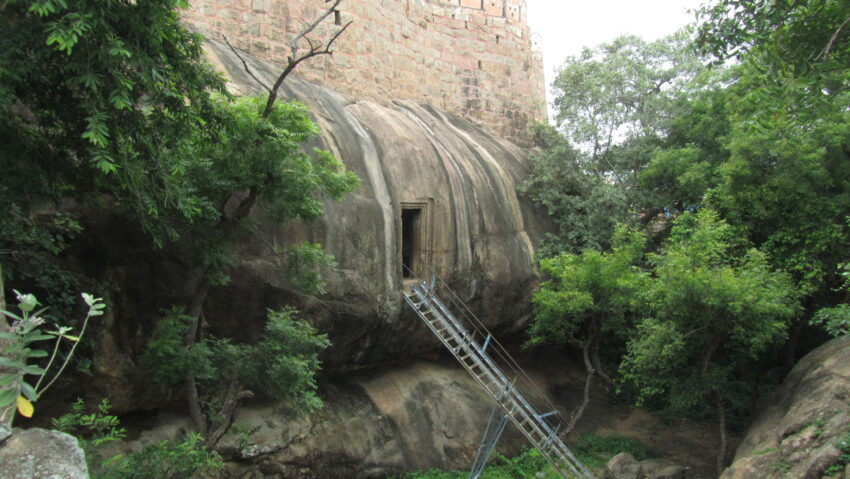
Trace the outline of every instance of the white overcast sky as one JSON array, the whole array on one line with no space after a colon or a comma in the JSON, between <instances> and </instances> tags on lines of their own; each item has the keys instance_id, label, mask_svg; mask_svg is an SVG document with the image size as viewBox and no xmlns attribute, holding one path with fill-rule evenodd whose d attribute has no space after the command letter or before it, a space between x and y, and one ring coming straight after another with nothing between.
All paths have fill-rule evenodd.
<instances>
[{"instance_id":1,"label":"white overcast sky","mask_svg":"<svg viewBox=\"0 0 850 479\"><path fill-rule=\"evenodd\" d=\"M584 46L592 47L625 34L635 34L646 40L654 40L673 33L693 20L695 16L687 11L701 6L707 0L527 0L529 26L533 32L539 35L543 52L547 94L556 68L562 65L567 56L579 54ZM548 96L547 104L553 99Z\"/></svg>"}]
</instances>

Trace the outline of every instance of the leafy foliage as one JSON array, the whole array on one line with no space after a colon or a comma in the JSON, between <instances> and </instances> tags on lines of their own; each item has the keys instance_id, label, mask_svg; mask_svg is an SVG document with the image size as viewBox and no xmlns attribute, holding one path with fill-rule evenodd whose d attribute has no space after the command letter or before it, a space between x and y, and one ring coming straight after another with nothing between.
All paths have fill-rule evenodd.
<instances>
[{"instance_id":1,"label":"leafy foliage","mask_svg":"<svg viewBox=\"0 0 850 479\"><path fill-rule=\"evenodd\" d=\"M649 256L655 275L646 291L647 316L638 324L638 333L631 338L621 369L625 380L636 384L640 401L655 399L678 413L699 412L715 396L730 402L735 390L736 371L744 369L771 345L785 338L787 323L797 311L795 291L788 276L770 269L763 254L757 250L744 248L729 225L725 224L712 210L704 209L696 214L685 213L675 221L669 243L662 253Z\"/></svg>"},{"instance_id":2,"label":"leafy foliage","mask_svg":"<svg viewBox=\"0 0 850 479\"><path fill-rule=\"evenodd\" d=\"M78 336L70 335L72 328L57 326L56 330L43 332L41 326L45 324L44 314L47 308L36 310L39 303L33 294L21 294L15 290L21 315L17 315L8 311L0 311L0 313L13 321L8 330L0 333L0 338L5 346L0 357L0 365L3 369L0 373L0 424L11 425L15 411L9 406L16 404L17 410L22 416L31 417L34 412L33 402L37 401L41 395L49 389L63 372L73 356L77 346L85 332L90 318L102 315L105 306L100 298L96 298L84 292L82 296L89 309ZM58 371L53 372L51 379L42 386L59 357L60 346L63 340L72 342L71 348L59 365ZM53 339L54 345L51 355L45 350L32 348L32 344ZM36 362L41 358L48 358L45 367L41 366ZM37 381L27 380L25 376L37 376Z\"/></svg>"},{"instance_id":3,"label":"leafy foliage","mask_svg":"<svg viewBox=\"0 0 850 479\"><path fill-rule=\"evenodd\" d=\"M294 409L312 413L322 405L316 393L315 375L320 367L317 353L330 345L325 335L318 334L309 323L295 319L295 310L269 311L262 339L256 345L236 344L225 338L206 337L187 348L183 340L192 318L184 314L181 308L172 308L159 323L142 361L153 372L155 381L179 385L191 370L201 384L202 398L209 415L214 415L222 399L223 386L233 377L252 389L269 397L288 401Z\"/></svg>"},{"instance_id":4,"label":"leafy foliage","mask_svg":"<svg viewBox=\"0 0 850 479\"><path fill-rule=\"evenodd\" d=\"M123 478L146 479L201 477L214 477L209 474L219 471L224 466L221 458L217 453L205 450L200 435L190 433L183 439L177 442L167 440L127 455L119 454L108 457L104 456L104 446L112 442L123 440L127 437L126 429L120 426L120 420L115 416L109 414L110 406L108 399L104 399L93 413L87 413L85 403L81 398L73 403L71 412L52 420L52 424L55 429L77 436L86 458L92 479L116 479Z\"/></svg>"},{"instance_id":5,"label":"leafy foliage","mask_svg":"<svg viewBox=\"0 0 850 479\"><path fill-rule=\"evenodd\" d=\"M809 322L813 325L820 326L830 335L834 337L850 334L850 304L844 302L831 307L823 308L817 311ZM850 293L850 265L846 264L841 264L843 270L841 274L845 280L842 289L846 292Z\"/></svg>"},{"instance_id":6,"label":"leafy foliage","mask_svg":"<svg viewBox=\"0 0 850 479\"><path fill-rule=\"evenodd\" d=\"M562 477L549 466L545 458L536 449L530 449L513 458L507 458L495 452L490 464L485 468L479 478L484 479L556 479ZM401 479L461 479L469 477L469 471L444 471L435 469L427 471L418 471L406 474Z\"/></svg>"},{"instance_id":7,"label":"leafy foliage","mask_svg":"<svg viewBox=\"0 0 850 479\"><path fill-rule=\"evenodd\" d=\"M534 294L533 301L535 308L534 320L529 330L530 344L549 342L578 345L587 341L594 341L593 348L598 348L598 343L602 334L618 337L622 346L630 326L630 315L637 307L638 295L645 277L636 265L642 257L645 239L639 232L619 226L615 235L613 251L608 254L588 249L579 255L565 254L541 260L541 270L552 278L543 283L539 291Z\"/></svg>"},{"instance_id":8,"label":"leafy foliage","mask_svg":"<svg viewBox=\"0 0 850 479\"><path fill-rule=\"evenodd\" d=\"M183 329L188 334L164 333L151 348L164 358L176 360L167 379L176 382L181 367L187 382L196 369L205 382L240 371L240 380L251 381L269 373L279 381L291 381L287 388L281 385L273 394L304 394L300 405L309 410L317 406L312 377L319 362L298 348L298 342L312 336L316 349L327 345L314 331L284 324L290 312L273 315L267 332L294 351L289 356L271 357L284 351L263 341L254 348L204 336L198 325L208 288L226 283L235 260L234 246L251 232L260 216L256 205L263 203L262 214L277 222L321 216L325 199L339 199L358 185L358 179L327 151L304 151L301 145L319 133L303 105L273 99L243 98L234 100L225 93L223 80L202 60L201 37L189 32L179 21L184 0L157 0L148 2L33 0L11 0L0 6L0 21L6 28L0 40L0 113L0 201L9 207L0 211L0 253L12 284L32 280L38 290L60 298L81 278L68 260L68 248L74 236L86 236L86 220L104 213L117 214L133 233L143 232L172 259L186 266L186 282L196 289L186 300L191 321L168 320L158 331ZM287 279L311 293L321 292L321 268L334 264L318 245L308 244L276 252L287 254ZM208 394L208 405L221 389L213 386ZM190 391L190 411L197 397ZM282 335L294 335L288 343Z\"/></svg>"},{"instance_id":9,"label":"leafy foliage","mask_svg":"<svg viewBox=\"0 0 850 479\"><path fill-rule=\"evenodd\" d=\"M168 219L175 214L189 220L199 213L178 199L189 192L174 177L174 172L185 160L179 146L202 125L202 112L209 107L209 89L223 89L223 83L201 59L200 39L180 24L177 8L185 3L175 0L136 3L95 1L12 0L0 12L4 25L9 26L0 40L0 108L5 113L0 120L0 160L5 173L0 190L4 204L18 205L25 212L47 200L96 192L110 194L118 205L144 227L159 242L176 234Z\"/></svg>"},{"instance_id":10,"label":"leafy foliage","mask_svg":"<svg viewBox=\"0 0 850 479\"><path fill-rule=\"evenodd\" d=\"M850 37L847 30L850 6L842 0L819 0L808 2L781 2L724 0L702 11L699 41L703 48L722 59L733 56L741 61L735 80L729 89L729 106L732 129L726 140L730 155L722 170L722 178L715 194L717 208L730 223L744 227L749 238L767 252L775 263L793 274L806 295L813 295L817 301L830 301L828 290L835 286L837 267L850 236L844 219L850 199L848 140L850 136L850 113L846 109L850 96L850 78L847 66L850 59Z\"/></svg>"},{"instance_id":11,"label":"leafy foliage","mask_svg":"<svg viewBox=\"0 0 850 479\"><path fill-rule=\"evenodd\" d=\"M650 44L630 35L592 49L585 49L579 57L570 57L564 62L553 85L556 97L558 129L540 127L537 134L544 149L533 158L533 170L520 190L537 203L545 207L559 226L559 236L544 243L544 255L566 252L577 253L586 248L609 249L616 224L637 220L648 202L640 188L640 176L659 144L686 103L679 100L701 69L697 56L687 47L687 33L682 33Z\"/></svg>"},{"instance_id":12,"label":"leafy foliage","mask_svg":"<svg viewBox=\"0 0 850 479\"><path fill-rule=\"evenodd\" d=\"M180 479L190 477L206 478L217 477L217 473L223 468L223 460L216 452L207 450L203 445L204 439L201 435L194 433L189 433L185 438L177 442L166 440L154 445L148 446L138 452L130 454L124 458L98 471L93 475L94 479Z\"/></svg>"}]
</instances>

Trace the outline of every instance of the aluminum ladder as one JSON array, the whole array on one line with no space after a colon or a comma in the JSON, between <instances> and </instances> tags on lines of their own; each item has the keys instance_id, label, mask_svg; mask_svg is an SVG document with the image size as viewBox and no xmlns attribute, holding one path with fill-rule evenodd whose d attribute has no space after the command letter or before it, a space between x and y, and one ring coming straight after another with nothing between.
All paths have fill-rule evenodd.
<instances>
[{"instance_id":1,"label":"aluminum ladder","mask_svg":"<svg viewBox=\"0 0 850 479\"><path fill-rule=\"evenodd\" d=\"M413 283L409 290L403 292L404 299L451 353L472 376L501 409L505 417L512 422L558 473L565 478L595 479L593 474L579 461L558 436L558 427L552 428L545 418L556 413L541 414L533 408L516 386L514 379L509 379L487 352L492 336L487 332L483 343L476 339L478 335L464 327L436 295L436 278L432 277L430 285L422 281Z\"/></svg>"}]
</instances>

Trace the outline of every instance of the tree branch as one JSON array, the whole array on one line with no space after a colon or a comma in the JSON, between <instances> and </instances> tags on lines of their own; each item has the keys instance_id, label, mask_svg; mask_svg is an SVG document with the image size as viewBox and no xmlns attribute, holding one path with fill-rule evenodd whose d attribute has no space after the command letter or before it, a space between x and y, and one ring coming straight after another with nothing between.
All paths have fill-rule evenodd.
<instances>
[{"instance_id":1,"label":"tree branch","mask_svg":"<svg viewBox=\"0 0 850 479\"><path fill-rule=\"evenodd\" d=\"M275 82L270 91L266 106L262 114L263 119L268 117L273 110L273 105L276 100L279 87L290 73L302 62L313 57L326 54L330 55L334 52L330 50L333 44L339 37L354 21L350 21L345 25L331 38L323 49L316 48L308 38L310 46L309 52L299 57L296 56L297 52L297 48L293 49L293 54L289 59L287 65ZM339 0L335 4L339 4ZM299 38L304 35L300 35Z\"/></svg>"},{"instance_id":2,"label":"tree branch","mask_svg":"<svg viewBox=\"0 0 850 479\"><path fill-rule=\"evenodd\" d=\"M330 7L318 18L303 31L292 40L289 45L292 52L292 58L297 57L297 44L299 40L310 33L325 19L336 10L342 0L335 0L333 5ZM332 0L326 0L327 4Z\"/></svg>"},{"instance_id":3,"label":"tree branch","mask_svg":"<svg viewBox=\"0 0 850 479\"><path fill-rule=\"evenodd\" d=\"M213 449L229 428L232 422L233 415L237 406L242 399L253 397L255 395L251 391L242 389L242 387L235 370L231 375L227 390L222 401L222 405L217 416L221 419L216 426L210 431L206 441L206 446Z\"/></svg>"},{"instance_id":4,"label":"tree branch","mask_svg":"<svg viewBox=\"0 0 850 479\"><path fill-rule=\"evenodd\" d=\"M823 50L815 59L816 62L822 58L826 59L834 45L841 31L850 21L850 16L842 22L842 23L836 30L831 37L825 48Z\"/></svg>"},{"instance_id":5,"label":"tree branch","mask_svg":"<svg viewBox=\"0 0 850 479\"><path fill-rule=\"evenodd\" d=\"M246 61L240 54L236 48L231 44L226 36L222 35L226 43L230 49L239 59L242 63L245 70L247 74L253 78L257 83L263 87L266 91L271 92L271 88L269 87L256 76L249 67Z\"/></svg>"}]
</instances>

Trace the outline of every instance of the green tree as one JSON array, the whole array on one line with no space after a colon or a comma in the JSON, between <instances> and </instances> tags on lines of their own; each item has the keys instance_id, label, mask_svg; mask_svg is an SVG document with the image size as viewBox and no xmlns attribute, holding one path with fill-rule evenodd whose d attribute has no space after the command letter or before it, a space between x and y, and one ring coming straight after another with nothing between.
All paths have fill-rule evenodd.
<instances>
[{"instance_id":1,"label":"green tree","mask_svg":"<svg viewBox=\"0 0 850 479\"><path fill-rule=\"evenodd\" d=\"M533 158L533 169L522 190L538 204L544 205L559 226L559 236L548 240L543 252L566 251L576 253L585 248L608 249L616 223L633 221L637 218L652 219L661 211L659 206L651 213L642 209L651 202L641 197L639 176L671 126L671 121L684 104L677 99L687 92L694 77L701 69L698 58L688 47L688 35L684 32L649 44L634 36L621 37L592 49L585 49L580 56L567 58L553 83L557 113L557 129L540 128L539 136L544 150Z\"/></svg>"},{"instance_id":2,"label":"green tree","mask_svg":"<svg viewBox=\"0 0 850 479\"><path fill-rule=\"evenodd\" d=\"M721 180L713 198L718 211L731 223L744 228L748 237L769 255L775 264L791 272L814 306L835 301L829 291L840 284L837 265L842 261L850 233L844 218L850 213L850 147L850 114L846 107L850 100L850 4L841 0L817 0L806 2L788 2L724 0L702 10L699 41L703 48L721 61L734 56L740 63L730 93L731 128L726 143L731 156L722 168Z\"/></svg>"},{"instance_id":3,"label":"green tree","mask_svg":"<svg viewBox=\"0 0 850 479\"><path fill-rule=\"evenodd\" d=\"M690 87L677 98L677 113L669 119L669 126L664 137L659 141L646 166L638 175L638 200L642 206L640 210L645 212L668 211L674 214L688 210L694 210L705 204L707 194L720 182L720 166L729 158L724 141L730 129L727 107L727 94L724 85L729 75L728 69L716 69L700 73L691 83Z\"/></svg>"},{"instance_id":4,"label":"green tree","mask_svg":"<svg viewBox=\"0 0 850 479\"><path fill-rule=\"evenodd\" d=\"M615 234L613 251L608 254L589 249L579 254L563 254L541 260L541 269L549 278L533 296L534 318L529 331L529 345L548 343L580 347L587 375L582 403L571 415L569 429L573 429L589 403L593 378L598 375L609 385L614 385L600 357L604 339L606 349L621 352L633 326L639 293L646 277L637 266L643 255L645 238L642 234L620 225Z\"/></svg>"},{"instance_id":5,"label":"green tree","mask_svg":"<svg viewBox=\"0 0 850 479\"><path fill-rule=\"evenodd\" d=\"M245 236L261 213L276 221L311 220L322 214L323 199L339 199L358 185L357 179L326 151L303 152L301 144L319 132L302 105L277 101L279 86L300 62L317 55L330 54L333 41L346 29L342 26L328 42L310 42L306 37L339 6L339 0L291 42L290 61L264 99L232 99L223 91L224 81L202 60L201 37L190 33L179 22L179 9L186 1L160 0L141 2L87 0L11 0L0 6L0 22L5 28L0 40L0 114L0 201L9 206L0 210L0 249L13 283L26 278L33 258L60 269L66 265L62 255L71 234L86 234L80 210L118 213L186 267L186 281L192 296L185 300L189 318L182 345L191 352L197 344L208 344L200 320L209 288L225 283L236 259L232 247ZM202 409L193 369L188 369L185 378L190 411L200 433L217 433L220 425L229 425L229 417L208 417ZM306 287L321 288L320 279L306 263L329 264L333 261L314 244L295 249L289 266L307 275ZM61 290L68 285L54 281L51 268L44 267L36 278L46 290ZM234 390L237 397L244 395L248 377L230 377L224 391Z\"/></svg>"},{"instance_id":6,"label":"green tree","mask_svg":"<svg viewBox=\"0 0 850 479\"><path fill-rule=\"evenodd\" d=\"M703 209L697 214L686 213L675 220L669 242L662 252L649 257L654 274L645 291L646 317L640 321L637 332L630 340L621 368L624 379L636 386L640 402L655 401L677 414L704 413L708 405L713 408L719 421L721 444L718 460L718 470L724 464L726 448L726 410L735 405L740 371L745 371L769 347L785 338L788 323L797 311L796 293L788 275L770 269L764 254L755 249L747 249L744 242L711 209Z\"/></svg>"},{"instance_id":7,"label":"green tree","mask_svg":"<svg viewBox=\"0 0 850 479\"><path fill-rule=\"evenodd\" d=\"M330 345L325 335L317 333L309 323L296 319L296 310L289 308L279 311L269 311L262 339L256 344L237 344L228 339L205 336L186 347L185 342L186 333L195 319L183 313L182 308L173 308L164 315L142 360L154 373L155 381L173 385L181 385L190 373L196 384L200 411L204 420L201 431L206 437L206 445L215 445L228 429L233 412L242 398L252 397L256 391L266 397L286 401L292 410L303 412L313 412L321 406L321 401L315 392L316 387L315 376L320 367L318 353Z\"/></svg>"},{"instance_id":8,"label":"green tree","mask_svg":"<svg viewBox=\"0 0 850 479\"><path fill-rule=\"evenodd\" d=\"M64 253L70 242L82 233L80 208L101 209L106 205L130 218L160 244L176 235L174 220L189 221L204 211L193 207L193 194L172 177L173 168L187 160L177 153L182 142L199 128L212 91L220 91L225 83L201 60L201 38L188 32L179 22L177 7L186 3L175 0L136 2L85 0L70 2L55 0L9 0L0 7L0 127L0 233L0 260L10 285L38 293L63 316L70 316L76 290L91 285Z\"/></svg>"}]
</instances>

